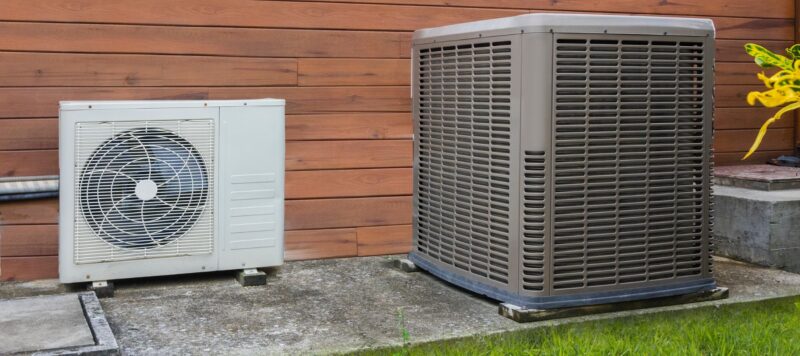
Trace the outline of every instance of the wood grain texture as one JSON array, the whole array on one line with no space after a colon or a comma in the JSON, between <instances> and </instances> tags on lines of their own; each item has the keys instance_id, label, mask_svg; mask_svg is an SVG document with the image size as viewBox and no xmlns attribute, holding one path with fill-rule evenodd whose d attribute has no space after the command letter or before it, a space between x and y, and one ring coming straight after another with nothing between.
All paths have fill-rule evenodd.
<instances>
[{"instance_id":1,"label":"wood grain texture","mask_svg":"<svg viewBox=\"0 0 800 356\"><path fill-rule=\"evenodd\" d=\"M317 140L347 140L412 139L412 123L410 113L354 113L312 114L286 115L286 139L290 141ZM58 148L58 118L49 118L17 119L0 119L0 150L27 150L54 149Z\"/></svg>"},{"instance_id":2,"label":"wood grain texture","mask_svg":"<svg viewBox=\"0 0 800 356\"><path fill-rule=\"evenodd\" d=\"M121 53L229 56L279 57L409 58L411 33L396 32L315 30L234 28L85 24L0 22L0 50L16 51L91 53Z\"/></svg>"},{"instance_id":3,"label":"wood grain texture","mask_svg":"<svg viewBox=\"0 0 800 356\"><path fill-rule=\"evenodd\" d=\"M327 199L287 200L285 206L285 230L296 230L332 228L409 224L411 220L411 197L406 195L401 197L381 197L359 198Z\"/></svg>"},{"instance_id":4,"label":"wood grain texture","mask_svg":"<svg viewBox=\"0 0 800 356\"><path fill-rule=\"evenodd\" d=\"M758 68L753 61L753 57L749 56L744 50L744 45L749 42L757 42L758 44L775 52L781 52L790 47L793 43L793 41L787 40L782 41L746 39L742 40L722 40L718 39L715 44L716 46L716 62L746 62L752 64L754 69Z\"/></svg>"},{"instance_id":5,"label":"wood grain texture","mask_svg":"<svg viewBox=\"0 0 800 356\"><path fill-rule=\"evenodd\" d=\"M298 81L300 86L327 86L350 85L410 85L410 59L300 59L298 63Z\"/></svg>"},{"instance_id":6,"label":"wood grain texture","mask_svg":"<svg viewBox=\"0 0 800 356\"><path fill-rule=\"evenodd\" d=\"M386 169L357 169L310 171L290 171L286 173L285 199L333 198L406 195L412 194L412 170L408 168L388 168Z\"/></svg>"},{"instance_id":7,"label":"wood grain texture","mask_svg":"<svg viewBox=\"0 0 800 356\"><path fill-rule=\"evenodd\" d=\"M0 226L0 258L7 257L34 256L53 256L58 255L58 225L50 224L44 225L4 225Z\"/></svg>"},{"instance_id":8,"label":"wood grain texture","mask_svg":"<svg viewBox=\"0 0 800 356\"><path fill-rule=\"evenodd\" d=\"M52 150L30 150L8 151L0 151L0 177L23 176L58 175L58 151Z\"/></svg>"},{"instance_id":9,"label":"wood grain texture","mask_svg":"<svg viewBox=\"0 0 800 356\"><path fill-rule=\"evenodd\" d=\"M659 0L618 0L601 2L578 0L497 0L489 2L482 0L310 0L313 1L382 4L393 4L443 6L476 7L564 11L599 12L628 14L633 13L667 15L714 15L725 14L729 16L753 16L753 3L743 0L720 0L700 2L671 2ZM759 12L758 16L784 18L791 17L790 11L794 8L792 0L772 0L765 3L759 3L759 6L768 6L772 8L766 14Z\"/></svg>"},{"instance_id":10,"label":"wood grain texture","mask_svg":"<svg viewBox=\"0 0 800 356\"><path fill-rule=\"evenodd\" d=\"M757 73L764 71L753 63L738 63L725 62L721 63L717 63L715 67L715 84L720 85L764 85L757 77Z\"/></svg>"},{"instance_id":11,"label":"wood grain texture","mask_svg":"<svg viewBox=\"0 0 800 356\"><path fill-rule=\"evenodd\" d=\"M339 112L401 112L408 111L411 104L409 88L401 86L381 86L377 87L250 87L246 88L226 87L108 87L70 87L56 88L52 87L0 88L0 118L55 117L58 113L58 101L63 100L153 100L176 99L251 99L268 97L283 98L287 100L286 110L288 114Z\"/></svg>"},{"instance_id":12,"label":"wood grain texture","mask_svg":"<svg viewBox=\"0 0 800 356\"><path fill-rule=\"evenodd\" d=\"M737 39L760 40L782 40L793 41L794 24L792 19L745 18L729 17L712 18L715 25L716 35L716 39Z\"/></svg>"},{"instance_id":13,"label":"wood grain texture","mask_svg":"<svg viewBox=\"0 0 800 356\"><path fill-rule=\"evenodd\" d=\"M345 140L368 139L411 139L413 132L411 114L407 113L346 113L299 115L287 115L286 120L286 139L290 141L299 140Z\"/></svg>"},{"instance_id":14,"label":"wood grain texture","mask_svg":"<svg viewBox=\"0 0 800 356\"><path fill-rule=\"evenodd\" d=\"M201 0L172 0L167 3L159 0L116 1L94 0L82 0L77 8L71 0L5 0L0 20L21 21L131 24L278 28L367 30L375 29L412 31L418 29L475 20L488 19L528 13L524 10L486 9L450 7L395 6L339 3L315 3L299 1Z\"/></svg>"},{"instance_id":15,"label":"wood grain texture","mask_svg":"<svg viewBox=\"0 0 800 356\"><path fill-rule=\"evenodd\" d=\"M757 135L759 129L745 129L743 130L720 130L715 133L715 140L714 144L715 152L747 152ZM773 128L768 131L761 144L759 149L767 151L774 150L791 150L794 146L794 128Z\"/></svg>"},{"instance_id":16,"label":"wood grain texture","mask_svg":"<svg viewBox=\"0 0 800 356\"><path fill-rule=\"evenodd\" d=\"M301 59L298 65L299 85L304 86L329 86L352 85L410 85L410 60L395 59ZM715 72L715 84L748 84L757 85L762 84L755 75L761 70L753 63L733 63L723 62L717 64Z\"/></svg>"},{"instance_id":17,"label":"wood grain texture","mask_svg":"<svg viewBox=\"0 0 800 356\"><path fill-rule=\"evenodd\" d=\"M761 107L730 108L717 108L715 111L715 120L714 124L716 130L743 129L757 129L761 127L764 122L775 113L778 109ZM793 120L788 117L774 122L769 128L785 128L794 126Z\"/></svg>"},{"instance_id":18,"label":"wood grain texture","mask_svg":"<svg viewBox=\"0 0 800 356\"><path fill-rule=\"evenodd\" d=\"M46 279L58 277L58 256L28 256L24 257L4 257L0 259L0 280L4 281Z\"/></svg>"},{"instance_id":19,"label":"wood grain texture","mask_svg":"<svg viewBox=\"0 0 800 356\"><path fill-rule=\"evenodd\" d=\"M420 6L357 4L352 3L230 0L222 2L218 0L172 0L168 5L158 0L141 0L134 2L94 0L83 0L80 7L71 6L71 0L6 0L0 20L25 21L168 25L289 28L314 29L402 30L407 31L477 20L511 16L531 12L564 10L552 5L522 9L498 9L496 5L491 8L471 8L448 6ZM717 31L722 34L729 29L740 30L744 27L762 30L767 25L743 24L741 20L756 15L765 20L782 20L790 22L790 27L794 27L794 4L789 0L767 0L778 2L772 7L758 5L757 15L741 6L742 15L728 12L731 7L725 1L724 8L720 8L720 2L709 2L719 10L713 13L698 13L699 8L694 3L685 8L694 11L686 13L667 10L661 14L706 15L718 22ZM636 13L643 6L625 6L637 0L627 0L623 3L611 2L614 12ZM608 10L596 10L590 5L583 5L574 11L608 12ZM714 17L715 15L734 16L740 17ZM661 5L656 9L670 9Z\"/></svg>"},{"instance_id":20,"label":"wood grain texture","mask_svg":"<svg viewBox=\"0 0 800 356\"><path fill-rule=\"evenodd\" d=\"M27 225L58 224L58 199L52 198L50 199L41 199L6 202L0 203L0 225Z\"/></svg>"},{"instance_id":21,"label":"wood grain texture","mask_svg":"<svg viewBox=\"0 0 800 356\"><path fill-rule=\"evenodd\" d=\"M412 142L408 140L361 140L357 141L290 141L286 143L286 170L306 170L364 168L410 167L412 163Z\"/></svg>"},{"instance_id":22,"label":"wood grain texture","mask_svg":"<svg viewBox=\"0 0 800 356\"><path fill-rule=\"evenodd\" d=\"M734 108L749 107L746 101L747 94L751 91L763 91L765 87L762 85L717 85L715 88L715 104L717 108Z\"/></svg>"},{"instance_id":23,"label":"wood grain texture","mask_svg":"<svg viewBox=\"0 0 800 356\"><path fill-rule=\"evenodd\" d=\"M759 150L746 160L741 160L746 153L745 151L739 152L731 152L715 153L715 163L717 166L740 165L765 164L770 159L776 158L782 155L793 155L795 150L781 150L777 151Z\"/></svg>"},{"instance_id":24,"label":"wood grain texture","mask_svg":"<svg viewBox=\"0 0 800 356\"><path fill-rule=\"evenodd\" d=\"M356 229L352 228L347 228L343 229L328 229L287 231L285 234L285 249L284 256L286 260L300 260L345 257L349 257L357 255L358 251Z\"/></svg>"},{"instance_id":25,"label":"wood grain texture","mask_svg":"<svg viewBox=\"0 0 800 356\"><path fill-rule=\"evenodd\" d=\"M157 55L85 54L0 52L0 86L6 87L23 86L203 86L273 86L297 84L297 59L225 57Z\"/></svg>"},{"instance_id":26,"label":"wood grain texture","mask_svg":"<svg viewBox=\"0 0 800 356\"><path fill-rule=\"evenodd\" d=\"M412 242L412 229L411 225L398 225L394 226L361 227L357 228L358 256L366 256L407 253L411 250Z\"/></svg>"},{"instance_id":27,"label":"wood grain texture","mask_svg":"<svg viewBox=\"0 0 800 356\"><path fill-rule=\"evenodd\" d=\"M0 150L23 150L52 149L58 147L58 119L54 118L44 118L42 119L10 119L0 120Z\"/></svg>"}]
</instances>

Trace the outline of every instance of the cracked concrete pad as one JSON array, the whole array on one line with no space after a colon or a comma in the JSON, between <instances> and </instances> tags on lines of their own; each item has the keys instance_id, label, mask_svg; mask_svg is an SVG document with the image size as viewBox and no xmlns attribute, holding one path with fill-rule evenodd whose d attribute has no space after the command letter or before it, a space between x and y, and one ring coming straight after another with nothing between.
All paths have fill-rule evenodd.
<instances>
[{"instance_id":1,"label":"cracked concrete pad","mask_svg":"<svg viewBox=\"0 0 800 356\"><path fill-rule=\"evenodd\" d=\"M800 275L723 260L717 261L715 268L721 285L730 287L731 298L726 300L624 312L618 312L523 324L517 323L499 315L497 302L475 295L446 283L426 273L405 273L391 266L396 256L291 262L269 275L267 286L243 288L227 273L121 281L117 283L116 297L102 300L103 307L124 354L200 354L216 353L248 355L253 354L320 354L402 344L398 313L402 310L404 322L413 342L420 342L611 317L800 294Z\"/></svg>"},{"instance_id":2,"label":"cracked concrete pad","mask_svg":"<svg viewBox=\"0 0 800 356\"><path fill-rule=\"evenodd\" d=\"M95 343L81 304L77 294L67 294L6 300L0 301L0 354L6 354L92 345Z\"/></svg>"},{"instance_id":3,"label":"cracked concrete pad","mask_svg":"<svg viewBox=\"0 0 800 356\"><path fill-rule=\"evenodd\" d=\"M198 355L217 354L234 355L291 354L308 355L357 350L361 348L399 345L403 342L398 314L402 309L404 323L413 343L569 323L764 299L800 294L800 275L723 259L715 259L715 273L720 285L730 288L730 298L724 300L584 316L520 324L499 315L497 301L486 299L450 285L426 273L405 273L394 267L392 262L402 256L392 256L291 262L269 273L267 286L242 288L236 281L232 272L225 272L116 281L116 296L100 301L123 355ZM52 281L35 284L17 282L0 284L0 292L18 296L33 293L59 293L58 281Z\"/></svg>"}]
</instances>

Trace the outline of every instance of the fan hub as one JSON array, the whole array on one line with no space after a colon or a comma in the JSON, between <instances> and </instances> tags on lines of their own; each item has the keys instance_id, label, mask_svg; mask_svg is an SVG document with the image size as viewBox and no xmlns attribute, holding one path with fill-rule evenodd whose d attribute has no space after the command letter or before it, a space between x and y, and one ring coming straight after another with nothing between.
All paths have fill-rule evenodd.
<instances>
[{"instance_id":1,"label":"fan hub","mask_svg":"<svg viewBox=\"0 0 800 356\"><path fill-rule=\"evenodd\" d=\"M146 201L153 199L157 195L158 191L158 187L155 182L149 179L145 179L140 181L136 184L135 191L136 196L141 200Z\"/></svg>"}]
</instances>

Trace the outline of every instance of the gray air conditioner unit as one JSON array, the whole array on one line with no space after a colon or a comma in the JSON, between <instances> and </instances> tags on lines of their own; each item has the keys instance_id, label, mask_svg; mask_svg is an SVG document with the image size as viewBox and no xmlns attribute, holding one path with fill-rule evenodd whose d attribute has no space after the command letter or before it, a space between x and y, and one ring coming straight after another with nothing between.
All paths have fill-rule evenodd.
<instances>
[{"instance_id":1,"label":"gray air conditioner unit","mask_svg":"<svg viewBox=\"0 0 800 356\"><path fill-rule=\"evenodd\" d=\"M710 19L560 14L531 14L416 31L413 40L413 97L415 129L414 190L414 244L409 258L418 266L447 281L495 299L526 308L542 309L633 300L697 292L715 289L710 253L711 205L714 29Z\"/></svg>"}]
</instances>

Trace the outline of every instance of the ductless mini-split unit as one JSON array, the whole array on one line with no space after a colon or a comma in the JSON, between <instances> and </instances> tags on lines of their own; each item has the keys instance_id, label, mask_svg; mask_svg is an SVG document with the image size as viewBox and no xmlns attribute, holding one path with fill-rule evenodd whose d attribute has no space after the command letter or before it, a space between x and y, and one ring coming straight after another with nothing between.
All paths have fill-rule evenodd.
<instances>
[{"instance_id":1,"label":"ductless mini-split unit","mask_svg":"<svg viewBox=\"0 0 800 356\"><path fill-rule=\"evenodd\" d=\"M60 280L65 283L101 281L126 278L233 269L249 269L278 265L283 262L284 111L284 101L275 99L228 101L128 101L62 102L60 113Z\"/></svg>"},{"instance_id":2,"label":"ductless mini-split unit","mask_svg":"<svg viewBox=\"0 0 800 356\"><path fill-rule=\"evenodd\" d=\"M416 31L413 40L413 110L415 132L413 249L409 257L416 265L451 283L523 308L543 309L643 299L706 291L715 288L710 253L711 205L714 30L711 20L681 18L557 14L532 14Z\"/></svg>"}]
</instances>

